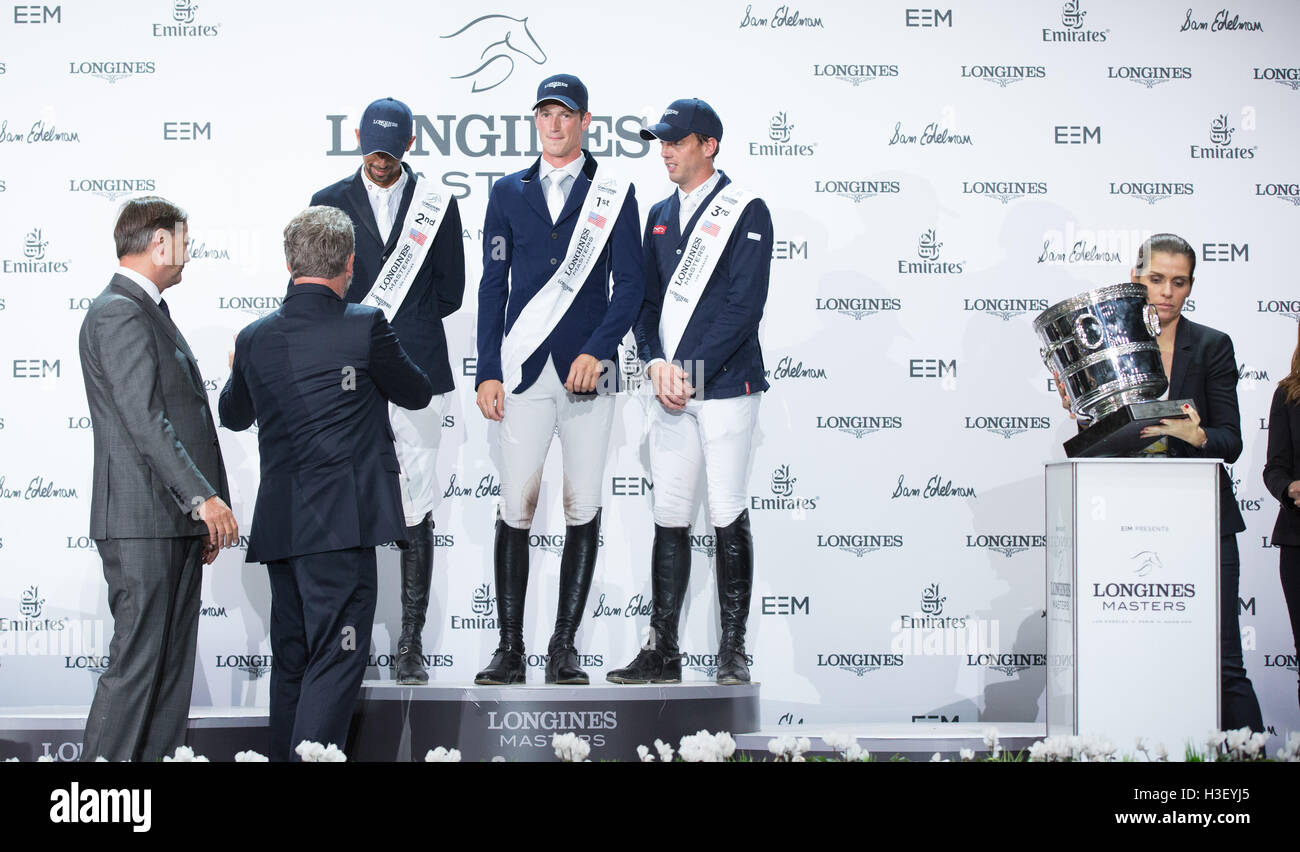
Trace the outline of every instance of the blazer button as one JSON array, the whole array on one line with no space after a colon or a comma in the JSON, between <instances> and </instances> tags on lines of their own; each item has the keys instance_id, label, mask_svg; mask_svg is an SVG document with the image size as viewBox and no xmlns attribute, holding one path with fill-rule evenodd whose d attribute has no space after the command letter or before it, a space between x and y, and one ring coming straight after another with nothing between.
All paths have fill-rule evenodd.
<instances>
[{"instance_id":1,"label":"blazer button","mask_svg":"<svg viewBox=\"0 0 1300 852\"><path fill-rule=\"evenodd\" d=\"M682 250L678 249L676 251L677 256L678 255L682 254Z\"/></svg>"},{"instance_id":2,"label":"blazer button","mask_svg":"<svg viewBox=\"0 0 1300 852\"><path fill-rule=\"evenodd\" d=\"M550 237L553 239L558 239L558 233L553 232Z\"/></svg>"},{"instance_id":3,"label":"blazer button","mask_svg":"<svg viewBox=\"0 0 1300 852\"><path fill-rule=\"evenodd\" d=\"M551 265L556 265L559 261L555 258L551 258L550 261Z\"/></svg>"}]
</instances>

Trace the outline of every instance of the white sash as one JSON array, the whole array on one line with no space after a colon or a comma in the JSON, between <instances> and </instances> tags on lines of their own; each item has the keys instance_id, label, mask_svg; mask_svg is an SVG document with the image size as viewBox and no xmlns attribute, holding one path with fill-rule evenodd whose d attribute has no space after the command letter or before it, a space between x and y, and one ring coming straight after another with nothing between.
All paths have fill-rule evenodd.
<instances>
[{"instance_id":1,"label":"white sash","mask_svg":"<svg viewBox=\"0 0 1300 852\"><path fill-rule=\"evenodd\" d=\"M600 179L592 184L586 197L564 259L551 277L523 308L502 343L501 352L505 389L511 393L522 382L522 365L546 339L568 310L595 262L600 256L616 222L627 194L629 184L602 171Z\"/></svg>"},{"instance_id":2,"label":"white sash","mask_svg":"<svg viewBox=\"0 0 1300 852\"><path fill-rule=\"evenodd\" d=\"M435 191L431 182L417 178L408 212L402 224L402 234L387 261L361 304L379 308L390 322L404 301L444 218L446 206L441 195Z\"/></svg>"},{"instance_id":3,"label":"white sash","mask_svg":"<svg viewBox=\"0 0 1300 852\"><path fill-rule=\"evenodd\" d=\"M727 184L714 198L700 216L668 284L661 307L660 334L666 359L673 360L685 330L698 304L699 298L726 247L738 220L745 207L755 196L733 184Z\"/></svg>"}]
</instances>

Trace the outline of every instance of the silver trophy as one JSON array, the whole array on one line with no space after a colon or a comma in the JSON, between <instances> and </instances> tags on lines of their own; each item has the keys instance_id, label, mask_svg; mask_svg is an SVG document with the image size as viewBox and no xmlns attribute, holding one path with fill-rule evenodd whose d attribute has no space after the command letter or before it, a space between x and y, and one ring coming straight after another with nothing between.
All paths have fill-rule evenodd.
<instances>
[{"instance_id":1,"label":"silver trophy","mask_svg":"<svg viewBox=\"0 0 1300 852\"><path fill-rule=\"evenodd\" d=\"M1088 426L1064 444L1067 457L1125 456L1152 442L1138 437L1143 427L1163 419L1187 417L1182 406L1190 401L1163 401L1158 399L1169 387L1156 338L1160 332L1160 322L1155 307L1148 304L1145 286L1126 283L1094 289L1050 307L1034 320L1034 328L1043 344L1039 353L1048 369L1056 372L1081 423Z\"/></svg>"}]
</instances>

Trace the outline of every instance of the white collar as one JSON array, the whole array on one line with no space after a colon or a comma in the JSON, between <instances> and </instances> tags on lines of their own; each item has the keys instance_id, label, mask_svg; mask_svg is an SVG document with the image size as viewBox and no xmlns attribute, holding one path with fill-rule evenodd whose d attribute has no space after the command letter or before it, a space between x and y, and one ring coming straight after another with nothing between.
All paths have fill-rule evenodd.
<instances>
[{"instance_id":1,"label":"white collar","mask_svg":"<svg viewBox=\"0 0 1300 852\"><path fill-rule=\"evenodd\" d=\"M401 173L399 179L388 187L382 187L375 183L366 173L363 166L361 173L368 193L385 197L394 192L400 192L403 188L407 179L407 174L405 168L401 169Z\"/></svg>"},{"instance_id":2,"label":"white collar","mask_svg":"<svg viewBox=\"0 0 1300 852\"><path fill-rule=\"evenodd\" d=\"M685 205L688 201L695 203L708 195L718 183L721 177L721 173L715 169L712 175L703 183L687 194L678 186L679 204Z\"/></svg>"},{"instance_id":3,"label":"white collar","mask_svg":"<svg viewBox=\"0 0 1300 852\"><path fill-rule=\"evenodd\" d=\"M161 301L162 297L161 293L155 284L141 273L120 265L116 273L128 278L141 287L148 296L157 304Z\"/></svg>"},{"instance_id":4,"label":"white collar","mask_svg":"<svg viewBox=\"0 0 1300 852\"><path fill-rule=\"evenodd\" d=\"M572 177L576 180L577 176L585 164L586 156L583 152L579 157L565 165L560 167L554 167L542 159L543 174L540 177L554 179L554 176L559 172L561 182L565 175Z\"/></svg>"}]
</instances>

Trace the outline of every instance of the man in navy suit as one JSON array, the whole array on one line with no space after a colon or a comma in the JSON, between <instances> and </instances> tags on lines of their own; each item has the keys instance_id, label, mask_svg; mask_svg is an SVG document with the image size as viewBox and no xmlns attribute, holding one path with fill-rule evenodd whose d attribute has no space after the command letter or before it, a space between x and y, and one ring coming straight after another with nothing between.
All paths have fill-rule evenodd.
<instances>
[{"instance_id":1,"label":"man in navy suit","mask_svg":"<svg viewBox=\"0 0 1300 852\"><path fill-rule=\"evenodd\" d=\"M479 287L477 403L484 416L500 423L502 495L496 527L494 569L501 640L491 662L475 679L481 685L525 682L522 627L528 572L529 533L540 492L542 471L552 436L558 430L563 451L566 539L561 559L559 601L545 672L547 683L586 684L589 676L580 668L574 640L594 573L599 537L602 475L612 422L617 376L617 346L632 324L645 291L634 189L580 147L591 118L586 87L573 75L559 74L541 81L533 111L543 155L528 168L496 181L490 195L483 233L483 276Z\"/></svg>"},{"instance_id":2,"label":"man in navy suit","mask_svg":"<svg viewBox=\"0 0 1300 852\"><path fill-rule=\"evenodd\" d=\"M398 457L407 547L402 551L401 572L402 625L396 664L396 681L405 684L420 684L429 681L422 650L422 632L426 619L433 560L433 511L439 496L436 465L442 423L454 385L442 320L461 306L465 281L462 230L456 199L417 175L401 159L414 142L412 114L406 105L389 97L371 103L364 112L357 135L364 162L355 174L315 193L310 204L338 207L352 219L355 232L355 286L349 289L346 300L381 307L409 356L430 377L435 395L432 404L418 411L389 406Z\"/></svg>"},{"instance_id":3,"label":"man in navy suit","mask_svg":"<svg viewBox=\"0 0 1300 852\"><path fill-rule=\"evenodd\" d=\"M659 122L640 132L645 139L659 138L666 170L678 189L651 209L644 236L646 298L635 325L637 346L660 404L653 407L649 436L654 498L655 533L652 551L652 637L628 667L608 673L614 683L676 683L682 678L677 626L690 572L689 525L695 513L695 493L702 468L706 476L708 509L716 532L716 568L721 627L716 680L729 686L751 681L744 642L753 577L753 550L747 506L747 479L761 393L767 389L758 332L768 290L773 235L769 211L762 201L713 168L723 130L716 112L702 99L673 101Z\"/></svg>"},{"instance_id":4,"label":"man in navy suit","mask_svg":"<svg viewBox=\"0 0 1300 852\"><path fill-rule=\"evenodd\" d=\"M259 424L260 480L246 561L267 563L272 593L270 634L273 658L270 708L271 758L290 761L293 748L304 740L343 745L366 664L376 599L375 546L405 536L396 454L388 414L389 403L415 410L429 404L433 390L427 375L408 356L380 310L348 303L344 298L354 267L352 222L337 208L310 207L290 221L284 232L285 254L293 282L280 309L244 328L237 336L230 377L218 401L221 425L236 431Z\"/></svg>"}]
</instances>

